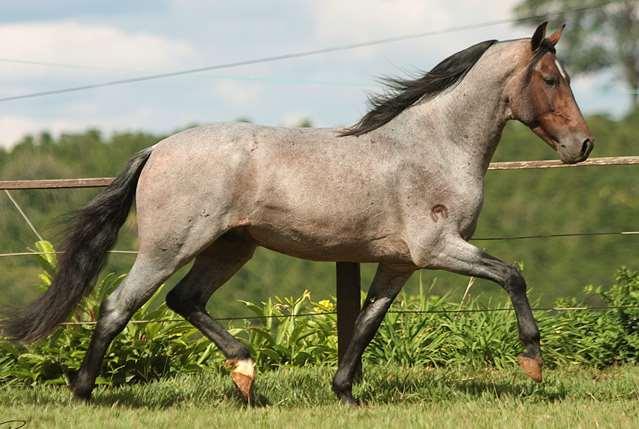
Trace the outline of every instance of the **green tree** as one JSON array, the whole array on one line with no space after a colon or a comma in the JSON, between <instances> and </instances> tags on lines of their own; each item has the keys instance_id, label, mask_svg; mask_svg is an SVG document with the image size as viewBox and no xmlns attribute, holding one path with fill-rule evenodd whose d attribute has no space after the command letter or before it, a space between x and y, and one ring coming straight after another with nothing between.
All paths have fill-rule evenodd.
<instances>
[{"instance_id":1,"label":"green tree","mask_svg":"<svg viewBox=\"0 0 639 429\"><path fill-rule=\"evenodd\" d=\"M574 73L591 73L609 69L613 70L616 78L624 81L629 86L633 110L639 107L639 3L635 0L620 0L605 4L602 0L523 0L513 9L517 18L534 15L547 15L551 29L567 22L568 26L562 38L562 58ZM559 10L566 10L580 8L581 10L563 14L555 14ZM535 26L539 22L527 20L520 25Z\"/></svg>"},{"instance_id":2,"label":"green tree","mask_svg":"<svg viewBox=\"0 0 639 429\"><path fill-rule=\"evenodd\" d=\"M475 236L479 238L530 235L569 232L636 231L639 169L635 166L505 171L488 173L484 206ZM583 295L581 286L585 284L604 284L617 266L624 265L639 271L636 250L639 246L639 235L625 235L535 240L479 241L475 243L487 251L510 262L523 262L532 302L548 306L558 297L574 296L589 301L594 297ZM79 133L65 133L50 138L42 135L24 137L15 147L0 150L0 180L69 178L114 176L121 171L132 154L166 137L145 133L102 133L95 129ZM335 293L335 264L306 261L288 257L260 248L253 259L227 284L213 295L208 309L217 317L246 315L245 307L237 300L264 301L270 296L297 296L306 288L316 297L322 299ZM64 213L80 208L98 193L99 189L57 189L53 190L16 190L11 193L42 235L58 245L63 237ZM39 257L0 257L0 305L21 305L35 298L41 291L36 287L40 270ZM591 131L601 143L596 149L597 156L620 156L635 153L636 137L639 133L639 109L624 118L614 119L601 115L587 117ZM556 159L556 154L522 124L512 123L505 130L494 161L507 161L539 159ZM35 236L4 193L0 193L0 253L22 252L33 247ZM420 284L437 294L451 294L451 299L460 299L468 284L468 278L437 271L424 271L413 276L405 290L409 293L419 290ZM479 280L469 293L488 305L502 302L505 297L502 289ZM115 249L134 250L138 247L135 214L134 210L120 233ZM134 260L134 254L112 254L103 272L127 273ZM375 271L375 264L364 264L362 284L369 285ZM171 286L185 275L186 268L168 281Z\"/></svg>"},{"instance_id":3,"label":"green tree","mask_svg":"<svg viewBox=\"0 0 639 429\"><path fill-rule=\"evenodd\" d=\"M313 127L313 124L310 118L301 118L295 126L301 128L308 128Z\"/></svg>"}]
</instances>

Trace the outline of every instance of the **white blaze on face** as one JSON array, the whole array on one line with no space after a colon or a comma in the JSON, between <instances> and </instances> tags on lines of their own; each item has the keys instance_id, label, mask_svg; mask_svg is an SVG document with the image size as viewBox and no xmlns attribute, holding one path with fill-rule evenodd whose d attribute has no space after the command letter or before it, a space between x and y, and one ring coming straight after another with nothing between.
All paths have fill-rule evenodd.
<instances>
[{"instance_id":1,"label":"white blaze on face","mask_svg":"<svg viewBox=\"0 0 639 429\"><path fill-rule=\"evenodd\" d=\"M556 59L555 58L555 63L561 75L564 79L567 79L567 76L562 66L558 60Z\"/></svg>"}]
</instances>

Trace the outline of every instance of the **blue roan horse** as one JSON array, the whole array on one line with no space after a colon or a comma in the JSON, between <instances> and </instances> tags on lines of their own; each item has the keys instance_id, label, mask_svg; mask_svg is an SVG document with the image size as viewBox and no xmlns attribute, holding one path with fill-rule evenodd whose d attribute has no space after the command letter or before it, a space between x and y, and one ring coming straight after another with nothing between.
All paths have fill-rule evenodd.
<instances>
[{"instance_id":1,"label":"blue roan horse","mask_svg":"<svg viewBox=\"0 0 639 429\"><path fill-rule=\"evenodd\" d=\"M27 308L3 319L3 334L18 341L34 341L51 333L90 289L132 205L136 199L140 254L124 282L104 301L89 349L72 387L76 397L89 399L107 347L140 307L173 272L193 260L191 272L167 295L168 306L187 319L220 348L233 367L231 374L241 393L249 399L256 371L247 348L210 317L205 308L210 296L250 259L257 245L300 258L324 261L374 262L380 264L356 324L354 336L333 380L333 390L343 402L355 404L351 389L356 363L375 334L392 301L415 269L441 269L495 281L508 292L517 316L520 338L525 349L518 360L526 373L535 380L541 381L540 336L526 296L526 284L518 269L487 254L468 242L474 231L483 200L484 177L507 120L521 120L554 149L565 163L585 161L593 148L593 140L570 90L569 79L554 55L561 31L546 37L543 23L530 39L482 42L453 55L416 80L389 80L390 92L372 99L372 109L351 129L295 129L224 123L195 128L173 135L133 157L122 174L78 214L64 245L58 271L49 289Z\"/></svg>"}]
</instances>

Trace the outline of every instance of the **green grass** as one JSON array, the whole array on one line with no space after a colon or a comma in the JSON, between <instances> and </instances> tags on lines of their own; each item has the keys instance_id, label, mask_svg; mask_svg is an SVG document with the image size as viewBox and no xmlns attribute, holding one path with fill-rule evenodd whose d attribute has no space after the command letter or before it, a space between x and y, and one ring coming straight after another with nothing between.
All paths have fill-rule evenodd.
<instances>
[{"instance_id":1,"label":"green grass","mask_svg":"<svg viewBox=\"0 0 639 429\"><path fill-rule=\"evenodd\" d=\"M625 366L602 371L577 367L568 369L546 371L544 383L537 385L527 380L517 370L396 368L367 367L364 381L356 387L355 392L366 404L355 410L338 404L330 390L330 380L334 369L327 367L286 368L259 375L256 391L260 404L247 409L237 398L227 374L208 372L150 383L97 389L92 405L75 402L66 388L52 386L31 388L5 385L0 392L0 422L11 419L28 420L26 428L95 428L234 427L349 427L404 427L506 427L510 428L547 427L635 427L639 419L639 367Z\"/></svg>"}]
</instances>

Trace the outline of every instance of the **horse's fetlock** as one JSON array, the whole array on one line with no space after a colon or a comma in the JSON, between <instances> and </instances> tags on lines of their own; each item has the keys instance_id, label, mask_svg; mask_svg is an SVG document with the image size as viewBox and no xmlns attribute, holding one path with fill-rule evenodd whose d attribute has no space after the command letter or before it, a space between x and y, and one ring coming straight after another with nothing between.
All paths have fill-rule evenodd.
<instances>
[{"instance_id":1,"label":"horse's fetlock","mask_svg":"<svg viewBox=\"0 0 639 429\"><path fill-rule=\"evenodd\" d=\"M352 385L346 378L339 375L339 372L333 379L332 384L332 388L335 394L339 395L347 393L352 390Z\"/></svg>"},{"instance_id":2,"label":"horse's fetlock","mask_svg":"<svg viewBox=\"0 0 639 429\"><path fill-rule=\"evenodd\" d=\"M251 359L251 356L250 351L246 346L242 345L239 345L235 346L231 346L230 349L228 358L231 359L235 359L242 360Z\"/></svg>"}]
</instances>

